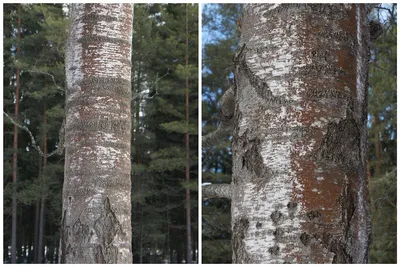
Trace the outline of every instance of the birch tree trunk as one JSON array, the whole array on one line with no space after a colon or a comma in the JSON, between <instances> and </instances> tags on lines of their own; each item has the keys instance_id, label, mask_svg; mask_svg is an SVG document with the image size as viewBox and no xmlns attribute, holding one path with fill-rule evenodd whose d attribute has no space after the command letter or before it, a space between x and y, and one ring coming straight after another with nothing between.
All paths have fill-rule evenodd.
<instances>
[{"instance_id":1,"label":"birch tree trunk","mask_svg":"<svg viewBox=\"0 0 400 267\"><path fill-rule=\"evenodd\" d=\"M233 263L367 263L370 229L366 160L367 140L367 75L369 55L368 6L352 4L247 4L241 26L241 41L234 59L235 67L235 104L232 150L233 154L232 201Z\"/></svg>"},{"instance_id":2,"label":"birch tree trunk","mask_svg":"<svg viewBox=\"0 0 400 267\"><path fill-rule=\"evenodd\" d=\"M60 263L132 263L131 234L131 191L130 170L131 112L131 55L133 8L132 4L71 4L72 23L68 41L66 60L67 88L66 96L65 177L63 192L63 213L61 229L60 256Z\"/></svg>"}]
</instances>

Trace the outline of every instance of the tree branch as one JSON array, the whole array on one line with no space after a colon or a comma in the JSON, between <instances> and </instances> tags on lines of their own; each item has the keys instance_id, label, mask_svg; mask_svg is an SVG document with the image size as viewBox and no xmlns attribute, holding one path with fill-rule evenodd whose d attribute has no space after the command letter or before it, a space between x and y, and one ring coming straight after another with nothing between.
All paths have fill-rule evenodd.
<instances>
[{"instance_id":1,"label":"tree branch","mask_svg":"<svg viewBox=\"0 0 400 267\"><path fill-rule=\"evenodd\" d=\"M37 68L34 68L34 70L27 70L27 72L32 73L38 73L46 75L51 77L55 86L57 87L57 89L63 92L65 92L64 88L63 88L56 83L55 78L52 74L38 70Z\"/></svg>"},{"instance_id":2,"label":"tree branch","mask_svg":"<svg viewBox=\"0 0 400 267\"><path fill-rule=\"evenodd\" d=\"M40 148L40 146L38 146L34 137L30 130L26 126L22 125L21 125L13 120L7 113L3 111L3 114L15 125L21 129L25 131L30 135L33 148L38 151L41 156L44 156L44 154ZM49 157L55 154L61 155L63 153L64 147L65 127L65 118L64 118L59 134L59 143L57 149L46 155L46 157Z\"/></svg>"},{"instance_id":3,"label":"tree branch","mask_svg":"<svg viewBox=\"0 0 400 267\"><path fill-rule=\"evenodd\" d=\"M234 105L234 88L232 85L223 95L220 100L220 108L221 106L220 112L221 114L220 119L221 121L216 130L203 136L203 145L208 147L216 144L220 141L222 137L231 133L233 125Z\"/></svg>"},{"instance_id":4,"label":"tree branch","mask_svg":"<svg viewBox=\"0 0 400 267\"><path fill-rule=\"evenodd\" d=\"M157 80L152 83L155 84L156 88L156 93L150 97L150 96L141 95L137 95L133 96L131 100L135 100L139 99L141 101L144 99L153 99L157 94L158 96L158 81L159 81L168 75L169 75L169 68L167 69L167 73L162 76L163 77L158 78L158 72L156 78L156 79Z\"/></svg>"},{"instance_id":5,"label":"tree branch","mask_svg":"<svg viewBox=\"0 0 400 267\"><path fill-rule=\"evenodd\" d=\"M224 198L231 199L232 195L232 189L234 187L230 184L208 184L210 185L206 185L202 186L202 199L205 200L213 198Z\"/></svg>"}]
</instances>

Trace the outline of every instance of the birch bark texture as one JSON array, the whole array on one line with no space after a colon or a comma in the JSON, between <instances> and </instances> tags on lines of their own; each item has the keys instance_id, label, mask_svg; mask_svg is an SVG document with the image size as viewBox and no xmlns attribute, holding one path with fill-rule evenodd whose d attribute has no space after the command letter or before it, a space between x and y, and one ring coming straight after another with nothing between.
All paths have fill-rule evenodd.
<instances>
[{"instance_id":1,"label":"birch bark texture","mask_svg":"<svg viewBox=\"0 0 400 267\"><path fill-rule=\"evenodd\" d=\"M367 140L367 75L369 56L368 6L352 4L246 4L241 26L241 41L234 57L235 71L235 106L232 147L233 155L233 172L231 192L232 203L233 263L367 263L370 229L366 160Z\"/></svg>"},{"instance_id":2,"label":"birch bark texture","mask_svg":"<svg viewBox=\"0 0 400 267\"><path fill-rule=\"evenodd\" d=\"M67 92L66 90L65 175L63 190L63 212L61 228L60 263L132 263L131 234L131 186L130 173L131 169L130 152L131 126L131 60L132 38L133 8L132 4L72 4L70 9L72 22L67 45L66 62Z\"/></svg>"}]
</instances>

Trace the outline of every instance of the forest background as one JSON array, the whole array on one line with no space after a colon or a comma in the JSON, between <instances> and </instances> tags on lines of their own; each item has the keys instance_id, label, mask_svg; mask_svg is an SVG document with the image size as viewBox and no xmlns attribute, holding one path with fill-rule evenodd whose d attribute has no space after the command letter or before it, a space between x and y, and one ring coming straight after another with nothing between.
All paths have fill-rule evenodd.
<instances>
[{"instance_id":1,"label":"forest background","mask_svg":"<svg viewBox=\"0 0 400 267\"><path fill-rule=\"evenodd\" d=\"M198 226L198 179L198 5L182 4L135 4L132 63L132 174L132 238L134 263L181 263L186 261L186 238L185 191L190 188L192 261L197 262ZM69 23L65 4L4 4L4 50L3 111L14 119L17 81L19 76L19 98L18 123L29 128L45 156L59 146L59 132L64 116L65 94L65 79L64 56ZM34 148L31 137L27 131L18 129L18 161L16 190L13 194L13 163L14 125L6 115L2 117L4 122L4 177L3 182L4 194L3 218L4 262L11 262L11 239L12 197L17 199L17 263L58 263L59 229L61 221L62 189L64 177L64 156L56 154L48 158L41 156ZM185 118L185 77L189 77L190 182L185 182L186 153L185 146L186 123ZM188 20L188 65L185 67L186 45L186 16ZM21 31L18 41L18 27Z\"/></svg>"},{"instance_id":2,"label":"forest background","mask_svg":"<svg viewBox=\"0 0 400 267\"><path fill-rule=\"evenodd\" d=\"M396 263L397 237L396 227L397 221L397 178L396 174L397 168L397 83L397 4L380 4L371 14L371 19L380 21L383 27L383 34L371 44L371 56L369 72L368 119L369 153L368 158L370 199L372 215L372 230L370 250L370 263ZM204 4L202 10L202 129L204 135L215 130L218 126L220 113L219 101L224 92L233 84L233 56L240 37L240 23L242 11L242 4ZM210 199L202 202L202 263L232 263L231 228L230 201L226 199ZM208 148L203 147L202 154L202 184L231 183L232 155L230 148L231 137L219 141L218 145Z\"/></svg>"},{"instance_id":3,"label":"forest background","mask_svg":"<svg viewBox=\"0 0 400 267\"><path fill-rule=\"evenodd\" d=\"M191 152L191 183L184 183L184 142L181 124L184 119L184 33L185 5L135 5L135 23L132 80L134 91L132 102L132 129L132 154L141 156L133 159L133 188L142 188L133 192L132 207L134 262L153 263L165 261L182 262L185 254L185 188L191 188L193 252L197 250L197 128L197 64L198 60L197 5L190 8L190 76L191 92L190 96ZM21 54L16 54L17 40L18 4L4 5L4 53L3 110L10 115L14 114L16 71L20 69L21 92L20 97L19 123L29 127L42 149L50 152L57 148L58 137L63 117L64 99L64 48L68 24L62 11L62 5L38 4L22 5L21 20ZM371 15L384 25L384 32L371 46L369 102L369 179L372 213L371 263L396 263L396 214L397 108L396 100L397 94L397 5L384 4ZM19 130L17 199L18 205L18 262L57 262L59 235L58 231L61 218L61 190L63 179L63 156L55 155L45 161L33 148L28 132ZM202 104L203 134L216 128L218 121L218 100L233 81L232 70L232 57L240 36L238 22L242 6L229 4L221 5L203 5L203 86ZM222 262L227 263L231 262L230 223L230 203L226 200L209 200L203 202L203 262ZM4 116L4 162L4 205L3 209L4 233L4 261L9 262L11 235L12 164L13 156L13 124ZM231 166L230 139L225 139L216 147L203 151L203 182L222 183L230 182ZM42 253L38 256L39 228L43 225ZM40 210L44 211L43 220L40 220ZM42 199L45 203L41 210Z\"/></svg>"}]
</instances>

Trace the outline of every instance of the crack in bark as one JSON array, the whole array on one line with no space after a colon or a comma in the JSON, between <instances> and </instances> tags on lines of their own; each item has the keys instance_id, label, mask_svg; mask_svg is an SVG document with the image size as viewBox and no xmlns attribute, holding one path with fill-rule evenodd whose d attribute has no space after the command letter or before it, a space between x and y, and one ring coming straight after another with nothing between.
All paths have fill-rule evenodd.
<instances>
[{"instance_id":1,"label":"crack in bark","mask_svg":"<svg viewBox=\"0 0 400 267\"><path fill-rule=\"evenodd\" d=\"M120 223L116 217L115 213L112 211L110 201L108 197L106 197L104 203L103 209L101 215L98 219L94 221L94 229L98 238L100 239L100 245L98 245L96 251L96 258L103 261L98 263L117 263L118 248L112 244L116 235L119 234L124 234ZM100 246L100 250L98 247Z\"/></svg>"},{"instance_id":2,"label":"crack in bark","mask_svg":"<svg viewBox=\"0 0 400 267\"><path fill-rule=\"evenodd\" d=\"M244 239L246 236L249 226L249 221L247 217L243 217L236 219L233 223L233 233L237 233L233 236L232 240L233 256L233 263L245 263L249 262L250 258L250 256L247 251L245 247L245 244Z\"/></svg>"}]
</instances>

